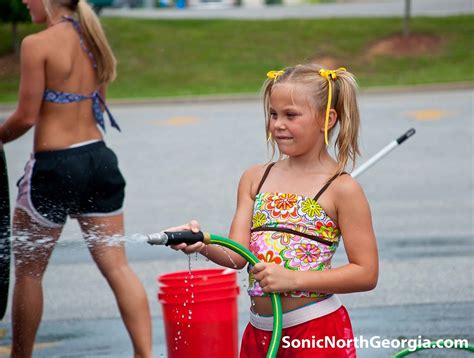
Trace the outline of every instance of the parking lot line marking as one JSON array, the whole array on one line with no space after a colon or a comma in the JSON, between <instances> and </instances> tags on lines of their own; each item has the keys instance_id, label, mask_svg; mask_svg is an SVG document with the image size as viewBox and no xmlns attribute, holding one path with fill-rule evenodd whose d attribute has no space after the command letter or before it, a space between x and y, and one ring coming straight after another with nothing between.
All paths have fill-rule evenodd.
<instances>
[{"instance_id":1,"label":"parking lot line marking","mask_svg":"<svg viewBox=\"0 0 474 358\"><path fill-rule=\"evenodd\" d=\"M34 350L41 349L45 349L57 346L61 343L59 342L42 342L44 343L40 343L34 344L33 348ZM0 345L0 357L7 357L10 355L11 351L11 345L5 346Z\"/></svg>"},{"instance_id":2,"label":"parking lot line marking","mask_svg":"<svg viewBox=\"0 0 474 358\"><path fill-rule=\"evenodd\" d=\"M440 110L430 109L426 109L428 110L423 110L408 112L408 115L416 120L421 121L429 121L438 120L442 119L446 117L452 116L452 113L446 111Z\"/></svg>"},{"instance_id":3,"label":"parking lot line marking","mask_svg":"<svg viewBox=\"0 0 474 358\"><path fill-rule=\"evenodd\" d=\"M196 117L188 116L177 116L164 120L154 120L153 123L157 125L164 126L179 126L193 124L198 122L200 120Z\"/></svg>"}]
</instances>

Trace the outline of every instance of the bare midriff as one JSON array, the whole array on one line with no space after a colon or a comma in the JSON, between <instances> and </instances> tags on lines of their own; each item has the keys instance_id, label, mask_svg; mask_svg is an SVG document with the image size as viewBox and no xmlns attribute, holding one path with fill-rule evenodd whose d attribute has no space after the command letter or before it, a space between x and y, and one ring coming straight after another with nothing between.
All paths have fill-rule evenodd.
<instances>
[{"instance_id":1,"label":"bare midriff","mask_svg":"<svg viewBox=\"0 0 474 358\"><path fill-rule=\"evenodd\" d=\"M98 128L92 110L91 100L84 100L84 101L72 103L53 103L43 102L42 105L39 119L35 126L34 147L35 152L47 151L63 149L75 144L92 140L102 140L102 134Z\"/></svg>"},{"instance_id":2,"label":"bare midriff","mask_svg":"<svg viewBox=\"0 0 474 358\"><path fill-rule=\"evenodd\" d=\"M281 301L282 309L283 313L296 309L314 302L320 301L322 298L298 297L287 297L281 296ZM252 312L256 313L260 315L269 316L273 315L273 310L271 301L271 297L250 297L252 304L251 308Z\"/></svg>"}]
</instances>

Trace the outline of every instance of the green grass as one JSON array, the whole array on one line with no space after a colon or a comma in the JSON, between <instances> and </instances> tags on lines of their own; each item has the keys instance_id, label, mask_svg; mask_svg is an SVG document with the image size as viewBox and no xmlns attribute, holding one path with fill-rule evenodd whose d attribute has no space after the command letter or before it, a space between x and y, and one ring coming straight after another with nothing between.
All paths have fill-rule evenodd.
<instances>
[{"instance_id":1,"label":"green grass","mask_svg":"<svg viewBox=\"0 0 474 358\"><path fill-rule=\"evenodd\" d=\"M214 20L147 20L103 18L102 21L112 47L118 59L118 78L110 87L109 95L114 98L133 98L235 93L258 93L267 71L325 56L334 57L357 76L362 87L404 85L464 81L472 81L474 77L472 66L473 61L474 15L440 18L412 18L412 32L437 35L441 40L441 49L435 53L416 57L395 58L391 56L367 57L368 45L382 38L401 32L402 18L368 19L333 19L250 21ZM4 74L0 70L0 102L16 101L19 75ZM7 52L9 37L9 26L0 25L0 54ZM39 28L32 25L21 25L22 36Z\"/></svg>"}]
</instances>

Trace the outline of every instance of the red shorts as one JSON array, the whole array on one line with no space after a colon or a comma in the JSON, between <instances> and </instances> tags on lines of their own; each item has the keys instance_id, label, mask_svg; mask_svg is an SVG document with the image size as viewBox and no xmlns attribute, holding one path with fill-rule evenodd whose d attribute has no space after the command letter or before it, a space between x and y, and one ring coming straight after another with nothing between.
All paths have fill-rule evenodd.
<instances>
[{"instance_id":1,"label":"red shorts","mask_svg":"<svg viewBox=\"0 0 474 358\"><path fill-rule=\"evenodd\" d=\"M353 335L352 328L349 316L344 306L329 314L292 327L289 327L282 330L282 338L278 352L277 358L351 358L356 357L356 351L353 342ZM253 326L249 323L246 328L243 337L241 347L240 358L265 358L273 332L258 329ZM337 345L333 348L328 344L323 347L317 347L325 344L324 342L325 336L330 341L336 342L340 340L340 348L345 342L349 342L340 349Z\"/></svg>"}]
</instances>

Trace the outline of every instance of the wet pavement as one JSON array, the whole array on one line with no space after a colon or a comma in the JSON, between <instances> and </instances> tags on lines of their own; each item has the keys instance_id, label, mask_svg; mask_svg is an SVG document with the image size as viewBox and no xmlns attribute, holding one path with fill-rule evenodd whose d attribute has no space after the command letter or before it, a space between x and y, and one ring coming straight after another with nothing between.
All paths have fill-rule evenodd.
<instances>
[{"instance_id":1,"label":"wet pavement","mask_svg":"<svg viewBox=\"0 0 474 358\"><path fill-rule=\"evenodd\" d=\"M447 309L445 304L413 305L351 309L350 313L355 335L364 337L368 339L378 336L382 339L391 339L416 338L420 335L427 339L452 338L468 339L471 343L474 339L472 317L465 313L474 310L474 303L461 303ZM65 320L43 321L37 340L38 348L35 352L34 357L42 358L57 357L129 357L133 355L127 334L120 319L109 319L95 320ZM163 322L161 318L154 318L153 322L154 332L154 357L167 357L167 352L166 340L163 333ZM437 349L418 352L412 357L462 357L471 356L468 352L460 350ZM371 358L389 357L402 349L366 348L360 348L357 356ZM246 315L239 315L239 342L248 321ZM0 347L10 339L8 335L0 339ZM433 318L444 312L442 320ZM2 352L0 348L0 356L4 356Z\"/></svg>"},{"instance_id":2,"label":"wet pavement","mask_svg":"<svg viewBox=\"0 0 474 358\"><path fill-rule=\"evenodd\" d=\"M473 131L473 89L447 91L365 94L361 96L363 162L391 141L413 126L418 133L359 178L370 202L380 251L380 280L375 291L340 296L351 314L355 336L397 338L468 338L473 344L474 320L474 274L472 145ZM112 109L123 130L122 134L109 132L105 140L117 152L127 183L126 211L126 234L155 232L194 218L201 220L205 230L226 236L235 205L235 190L241 173L247 166L267 160L264 136L263 115L260 101L243 101L134 105L113 105ZM112 294L90 258L75 222L69 221L44 278L45 298L44 320L39 330L35 357L120 357L131 356L131 345L120 319ZM154 339L155 357L166 356L161 307L156 298L157 290L156 277L166 272L189 269L187 257L168 248L129 243L127 248L131 265L145 285L154 319ZM14 184L21 174L31 148L32 138L30 134L6 146L12 202L16 194ZM249 303L245 291L247 282L245 272L240 272L239 331L243 330L247 321ZM0 326L3 333L0 342L0 356L5 355L10 342L9 311ZM394 349L361 349L359 357L389 357ZM441 350L414 354L413 356L465 356L465 352ZM212 263L191 257L191 268L216 267ZM342 245L335 256L334 267L343 264L346 259Z\"/></svg>"}]
</instances>

